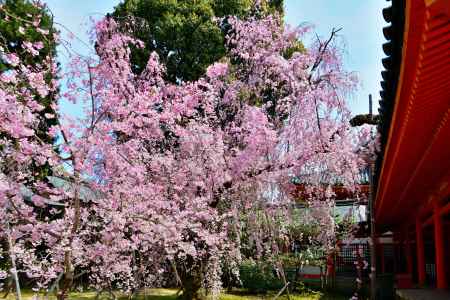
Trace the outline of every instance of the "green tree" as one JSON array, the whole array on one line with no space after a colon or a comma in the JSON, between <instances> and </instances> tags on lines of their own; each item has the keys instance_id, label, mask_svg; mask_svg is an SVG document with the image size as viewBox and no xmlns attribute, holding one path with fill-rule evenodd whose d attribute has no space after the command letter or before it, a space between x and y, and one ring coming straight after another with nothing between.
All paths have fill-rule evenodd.
<instances>
[{"instance_id":1,"label":"green tree","mask_svg":"<svg viewBox=\"0 0 450 300\"><path fill-rule=\"evenodd\" d=\"M3 59L2 52L13 53L17 53L21 61L31 68L37 67L45 61L46 57L55 57L57 44L54 37L56 31L53 26L53 17L50 12L45 6L37 5L29 0L0 0L0 74L14 70L16 66L10 64ZM53 139L48 133L49 127L58 123L57 119L49 116L55 115L55 112L51 105L56 101L56 94L51 92L46 97L42 97L36 92L33 96L37 102L45 107L40 113L41 117L36 133L37 137L49 144L53 143ZM24 42L43 42L43 48L39 50L39 54L34 56L28 52L23 50ZM45 166L34 169L37 178L43 178L51 174L50 166ZM45 74L45 81L48 83L53 79L51 74Z\"/></svg>"},{"instance_id":2,"label":"green tree","mask_svg":"<svg viewBox=\"0 0 450 300\"><path fill-rule=\"evenodd\" d=\"M208 66L225 55L225 41L226 27L220 28L215 18L220 18L232 15L244 18L255 13L253 0L126 0L116 7L112 15L117 20L124 20L128 15L136 18L137 24L131 29L134 36L145 43L144 49L132 49L132 61L135 73L140 73L144 68L151 52L156 51L159 55L162 62L167 68L167 79L174 82L195 80L202 76ZM283 0L260 0L261 6L257 13L267 14L277 12L283 14Z\"/></svg>"}]
</instances>

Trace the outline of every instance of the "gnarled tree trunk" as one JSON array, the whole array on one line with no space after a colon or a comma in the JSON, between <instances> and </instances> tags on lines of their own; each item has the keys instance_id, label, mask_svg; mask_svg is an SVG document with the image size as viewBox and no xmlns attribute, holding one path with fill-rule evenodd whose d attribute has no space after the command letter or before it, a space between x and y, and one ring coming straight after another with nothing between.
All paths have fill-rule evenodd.
<instances>
[{"instance_id":1,"label":"gnarled tree trunk","mask_svg":"<svg viewBox=\"0 0 450 300\"><path fill-rule=\"evenodd\" d=\"M179 275L181 280L183 293L179 297L180 300L198 300L203 299L203 296L199 293L202 286L203 274L202 265L195 264L193 259L189 257L182 264L178 264L177 269Z\"/></svg>"}]
</instances>

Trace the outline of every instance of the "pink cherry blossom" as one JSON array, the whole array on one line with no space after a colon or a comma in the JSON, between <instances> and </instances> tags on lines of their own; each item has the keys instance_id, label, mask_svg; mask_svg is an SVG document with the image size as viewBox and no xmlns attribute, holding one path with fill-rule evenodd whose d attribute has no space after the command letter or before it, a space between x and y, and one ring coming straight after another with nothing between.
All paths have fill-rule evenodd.
<instances>
[{"instance_id":1,"label":"pink cherry blossom","mask_svg":"<svg viewBox=\"0 0 450 300\"><path fill-rule=\"evenodd\" d=\"M20 62L19 57L14 53L9 53L5 55L6 62L7 61L11 66L16 67Z\"/></svg>"},{"instance_id":2,"label":"pink cherry blossom","mask_svg":"<svg viewBox=\"0 0 450 300\"><path fill-rule=\"evenodd\" d=\"M24 42L23 43L23 48L28 52L34 56L40 55L39 54L39 52L34 46L31 42L26 41Z\"/></svg>"},{"instance_id":3,"label":"pink cherry blossom","mask_svg":"<svg viewBox=\"0 0 450 300\"><path fill-rule=\"evenodd\" d=\"M36 32L37 31L42 34L44 35L48 35L49 34L49 30L40 28L36 28Z\"/></svg>"},{"instance_id":4,"label":"pink cherry blossom","mask_svg":"<svg viewBox=\"0 0 450 300\"><path fill-rule=\"evenodd\" d=\"M145 70L138 75L133 72L130 57L132 47L142 47L142 42L134 38L112 18L106 18L94 24L91 35L97 56L89 57L74 56L67 72L58 74L53 58L49 56L41 66L29 66L15 53L1 53L10 65L18 67L13 78L0 82L0 161L9 163L0 165L0 218L9 225L0 227L0 238L11 237L14 245L10 250L28 278L32 278L36 289L47 289L60 279L59 299L65 299L73 283L70 278L87 271L90 286L99 290L113 287L128 291L161 284L161 273L175 270L182 274L202 274L204 287L217 297L221 287L222 262L226 262L236 275L244 249L251 249L253 258L270 260L280 253L280 241L287 237L287 226L292 222L291 209L296 200L292 193L293 182L300 181L305 187L305 201L312 211L302 222L320 224L322 230L315 240L326 252L334 246L336 226L332 214L335 196L332 189L336 183L358 193L357 175L376 147L369 129L353 130L349 127L350 112L343 97L356 88L356 77L342 66L342 51L334 43L324 50L316 44L306 51L285 55L310 28L301 27L292 29L283 27L280 16L270 15L264 18L243 20L231 16L228 21L233 29L227 37L227 57L207 68L205 76L196 81L173 84L164 80L165 69L155 52L151 54ZM86 105L86 116L80 121L61 116L59 111L42 113L43 107L36 96L45 97L67 82L61 97ZM54 145L45 143L36 133L43 118L56 118L58 123L48 129L48 134L56 140ZM23 41L23 48L34 56L44 47L42 41ZM34 173L35 165L51 165L53 176L41 179ZM47 74L63 80L46 81ZM39 26L39 18L34 17L35 26ZM3 72L0 76L5 79L10 75Z\"/></svg>"},{"instance_id":5,"label":"pink cherry blossom","mask_svg":"<svg viewBox=\"0 0 450 300\"><path fill-rule=\"evenodd\" d=\"M228 70L228 65L225 63L215 63L207 68L206 75L211 78L215 78L226 75Z\"/></svg>"}]
</instances>

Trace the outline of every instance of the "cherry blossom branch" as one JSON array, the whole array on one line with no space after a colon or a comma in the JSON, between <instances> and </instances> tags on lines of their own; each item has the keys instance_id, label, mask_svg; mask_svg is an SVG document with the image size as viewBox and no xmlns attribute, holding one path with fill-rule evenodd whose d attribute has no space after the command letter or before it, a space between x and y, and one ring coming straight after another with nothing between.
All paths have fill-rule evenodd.
<instances>
[{"instance_id":1,"label":"cherry blossom branch","mask_svg":"<svg viewBox=\"0 0 450 300\"><path fill-rule=\"evenodd\" d=\"M93 80L92 76L91 67L89 63L87 65L89 77L89 91L91 102L91 122L90 126L91 132L94 130L95 118L95 101L93 91Z\"/></svg>"},{"instance_id":2,"label":"cherry blossom branch","mask_svg":"<svg viewBox=\"0 0 450 300\"><path fill-rule=\"evenodd\" d=\"M333 28L329 38L328 38L323 44L317 36L317 39L319 43L319 52L312 67L311 66L310 75L308 76L308 80L310 83L313 75L313 74L320 65L322 63L323 57L329 45L334 38L338 32L342 30L342 28Z\"/></svg>"}]
</instances>

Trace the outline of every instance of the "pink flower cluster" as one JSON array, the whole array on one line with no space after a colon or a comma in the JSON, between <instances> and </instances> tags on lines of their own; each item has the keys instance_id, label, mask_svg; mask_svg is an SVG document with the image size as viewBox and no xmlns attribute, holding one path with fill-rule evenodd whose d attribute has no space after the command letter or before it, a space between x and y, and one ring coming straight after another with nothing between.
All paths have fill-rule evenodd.
<instances>
[{"instance_id":1,"label":"pink flower cluster","mask_svg":"<svg viewBox=\"0 0 450 300\"><path fill-rule=\"evenodd\" d=\"M139 47L143 44L128 36L113 19L104 19L96 24L92 34L99 57L87 58L75 57L70 70L61 76L68 82L66 98L90 103L85 119L81 122L71 122L51 128L51 135L60 137L57 146L45 144L35 134L42 106L34 101L36 93L42 97L56 91L56 85L43 80L47 71L54 75L56 68L48 58L47 69L35 70L20 61L15 53L5 53L8 62L18 67L17 80L0 82L0 218L9 226L1 226L0 237L12 237L13 245L9 251L14 253L21 272L34 279L38 288L47 288L57 280L85 272L89 273L91 284L97 288L117 287L128 290L160 283L160 274L171 261L180 272L206 271L209 279L205 287L218 291L220 287L220 259L236 267L240 261L241 236L247 233L259 256L279 252L274 238L281 229L259 220L288 220L288 209L294 200L289 192L293 179L299 178L308 186L309 200L317 209L315 216L323 222L322 243L328 245L334 234L334 224L329 210L333 196L330 186L338 182L353 190L357 188L355 176L364 163L355 149L359 137L348 127L349 111L342 96L356 87L353 74L344 72L337 47L325 51L310 49L285 57L287 51L307 29L288 30L282 27L278 16L271 16L262 19L242 20L230 18L235 33L227 37L230 59L208 67L206 76L194 82L185 82L175 85L164 81L164 69L155 53L151 55L145 70L139 75L133 73L130 61L131 45ZM56 179L29 183L35 163L42 165L47 163L54 167ZM25 50L36 56L42 44L24 42ZM24 188L35 195L24 198ZM42 208L50 213L42 218ZM318 68L312 67L319 58Z\"/></svg>"}]
</instances>

